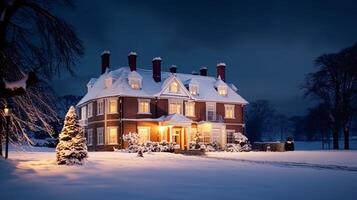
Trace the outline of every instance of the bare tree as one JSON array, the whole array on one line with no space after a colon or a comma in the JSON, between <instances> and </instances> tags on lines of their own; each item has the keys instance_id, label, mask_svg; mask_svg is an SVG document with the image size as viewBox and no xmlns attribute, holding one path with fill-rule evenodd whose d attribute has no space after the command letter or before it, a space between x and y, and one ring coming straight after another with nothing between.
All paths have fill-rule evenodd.
<instances>
[{"instance_id":1,"label":"bare tree","mask_svg":"<svg viewBox=\"0 0 357 200\"><path fill-rule=\"evenodd\" d=\"M317 58L315 62L318 69L316 72L308 74L304 87L306 96L316 97L327 106L330 119L332 124L333 140L333 145L334 149L338 149L339 145L338 141L339 137L339 132L344 129L345 149L349 149L349 124L350 122L356 107L357 81L357 43L353 46L345 49L337 53L323 55Z\"/></svg>"},{"instance_id":2,"label":"bare tree","mask_svg":"<svg viewBox=\"0 0 357 200\"><path fill-rule=\"evenodd\" d=\"M83 49L81 41L79 40L72 27L59 17L54 15L52 11L56 6L73 6L70 0L0 0L0 111L0 129L2 128L4 119L2 111L4 106L10 104L14 107L13 124L17 138L23 137L26 138L26 133L22 130L27 129L36 130L43 129L50 133L52 129L49 122L56 119L56 114L52 107L53 99L52 94L46 83L53 75L58 74L63 70L73 73L73 67L83 53Z\"/></svg>"}]
</instances>

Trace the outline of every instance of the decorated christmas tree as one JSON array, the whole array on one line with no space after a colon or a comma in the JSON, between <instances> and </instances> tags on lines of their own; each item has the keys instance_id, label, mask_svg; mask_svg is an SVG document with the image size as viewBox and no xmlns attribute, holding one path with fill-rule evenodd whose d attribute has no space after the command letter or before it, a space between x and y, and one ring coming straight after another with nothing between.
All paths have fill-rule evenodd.
<instances>
[{"instance_id":1,"label":"decorated christmas tree","mask_svg":"<svg viewBox=\"0 0 357 200\"><path fill-rule=\"evenodd\" d=\"M62 165L82 165L84 160L87 156L87 152L86 139L83 130L80 126L77 117L75 108L72 105L66 114L63 128L59 136L59 142L56 149L57 164Z\"/></svg>"}]
</instances>

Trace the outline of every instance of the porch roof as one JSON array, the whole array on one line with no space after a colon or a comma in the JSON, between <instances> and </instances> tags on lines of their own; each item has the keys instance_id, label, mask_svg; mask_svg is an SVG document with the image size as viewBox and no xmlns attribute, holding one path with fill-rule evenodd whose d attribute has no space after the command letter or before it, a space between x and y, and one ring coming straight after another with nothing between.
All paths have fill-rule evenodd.
<instances>
[{"instance_id":1,"label":"porch roof","mask_svg":"<svg viewBox=\"0 0 357 200\"><path fill-rule=\"evenodd\" d=\"M163 125L191 125L192 121L192 120L184 116L185 115L174 113L176 114L171 114L167 116L163 117L162 121Z\"/></svg>"}]
</instances>

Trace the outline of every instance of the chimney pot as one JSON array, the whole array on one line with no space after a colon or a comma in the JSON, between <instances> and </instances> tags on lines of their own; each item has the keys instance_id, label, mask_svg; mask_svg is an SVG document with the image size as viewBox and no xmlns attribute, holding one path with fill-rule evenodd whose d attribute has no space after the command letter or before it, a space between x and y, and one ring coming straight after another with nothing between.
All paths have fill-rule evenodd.
<instances>
[{"instance_id":1,"label":"chimney pot","mask_svg":"<svg viewBox=\"0 0 357 200\"><path fill-rule=\"evenodd\" d=\"M105 52L104 50L102 54L101 55L101 74L104 74L107 70L109 68L110 62L110 53L107 49Z\"/></svg>"},{"instance_id":2,"label":"chimney pot","mask_svg":"<svg viewBox=\"0 0 357 200\"><path fill-rule=\"evenodd\" d=\"M155 57L152 61L152 68L153 78L155 81L156 82L161 82L161 58L159 57Z\"/></svg>"},{"instance_id":3,"label":"chimney pot","mask_svg":"<svg viewBox=\"0 0 357 200\"><path fill-rule=\"evenodd\" d=\"M170 72L173 73L177 73L177 66L176 65L172 65L169 69Z\"/></svg>"},{"instance_id":4,"label":"chimney pot","mask_svg":"<svg viewBox=\"0 0 357 200\"><path fill-rule=\"evenodd\" d=\"M131 71L136 71L136 65L137 53L135 52L130 52L128 55L128 63Z\"/></svg>"},{"instance_id":5,"label":"chimney pot","mask_svg":"<svg viewBox=\"0 0 357 200\"><path fill-rule=\"evenodd\" d=\"M222 62L220 63L218 63L217 66L217 79L220 75L221 79L225 82L226 81L225 76L225 72L226 64Z\"/></svg>"}]
</instances>

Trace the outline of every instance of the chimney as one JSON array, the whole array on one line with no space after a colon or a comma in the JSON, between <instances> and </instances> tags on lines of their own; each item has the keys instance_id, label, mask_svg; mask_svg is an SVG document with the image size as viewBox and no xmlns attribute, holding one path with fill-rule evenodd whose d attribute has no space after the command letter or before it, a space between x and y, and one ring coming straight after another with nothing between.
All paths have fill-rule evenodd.
<instances>
[{"instance_id":1,"label":"chimney","mask_svg":"<svg viewBox=\"0 0 357 200\"><path fill-rule=\"evenodd\" d=\"M136 71L136 65L137 53L135 52L130 52L128 55L128 62L130 69L130 71Z\"/></svg>"},{"instance_id":2,"label":"chimney","mask_svg":"<svg viewBox=\"0 0 357 200\"><path fill-rule=\"evenodd\" d=\"M217 66L217 79L219 75L224 82L225 82L226 78L225 80L225 72L226 64L224 63L218 63Z\"/></svg>"},{"instance_id":3,"label":"chimney","mask_svg":"<svg viewBox=\"0 0 357 200\"><path fill-rule=\"evenodd\" d=\"M104 74L109 67L110 63L110 52L107 50L105 50L101 55L101 74Z\"/></svg>"},{"instance_id":4,"label":"chimney","mask_svg":"<svg viewBox=\"0 0 357 200\"><path fill-rule=\"evenodd\" d=\"M207 67L201 67L200 70L200 75L203 76L207 76L208 71Z\"/></svg>"},{"instance_id":5,"label":"chimney","mask_svg":"<svg viewBox=\"0 0 357 200\"><path fill-rule=\"evenodd\" d=\"M177 73L177 66L176 65L172 65L169 69L170 72L173 73Z\"/></svg>"},{"instance_id":6,"label":"chimney","mask_svg":"<svg viewBox=\"0 0 357 200\"><path fill-rule=\"evenodd\" d=\"M152 61L152 68L153 78L155 81L156 82L161 82L161 58L159 57L155 57Z\"/></svg>"}]
</instances>

